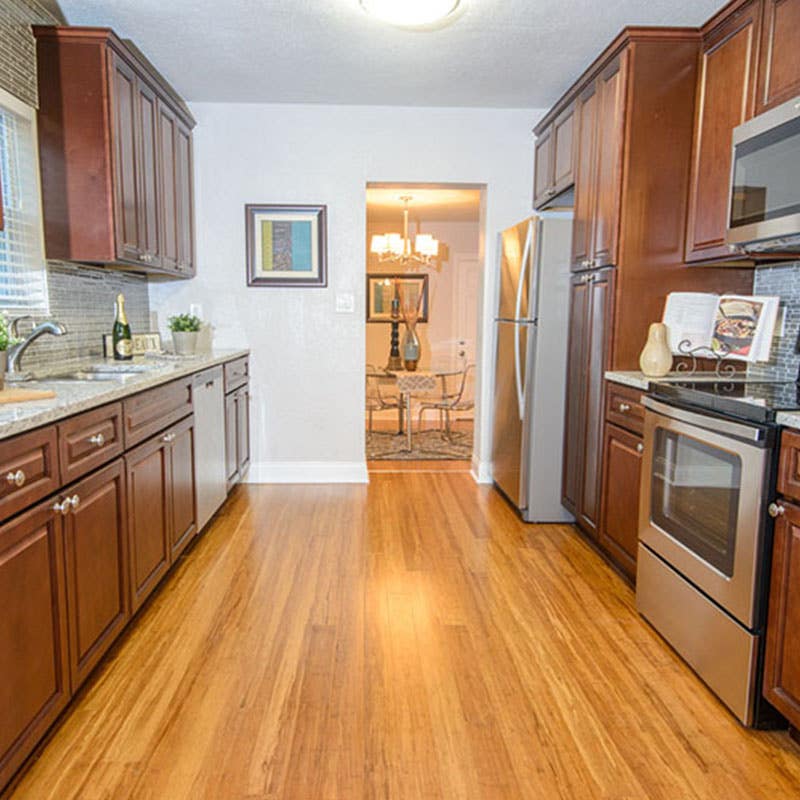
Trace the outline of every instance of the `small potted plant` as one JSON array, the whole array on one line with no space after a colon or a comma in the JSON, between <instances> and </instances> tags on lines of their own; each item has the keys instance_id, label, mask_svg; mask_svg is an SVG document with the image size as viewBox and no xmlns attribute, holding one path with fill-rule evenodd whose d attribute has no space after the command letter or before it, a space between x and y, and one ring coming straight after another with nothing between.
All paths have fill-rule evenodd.
<instances>
[{"instance_id":1,"label":"small potted plant","mask_svg":"<svg viewBox=\"0 0 800 800\"><path fill-rule=\"evenodd\" d=\"M196 351L198 335L202 324L201 320L197 316L189 314L180 314L169 318L168 325L172 333L175 353L178 355L193 355Z\"/></svg>"},{"instance_id":2,"label":"small potted plant","mask_svg":"<svg viewBox=\"0 0 800 800\"><path fill-rule=\"evenodd\" d=\"M7 350L19 341L12 336L10 329L10 325L5 313L0 313L0 390L4 389L4 378L7 368Z\"/></svg>"}]
</instances>

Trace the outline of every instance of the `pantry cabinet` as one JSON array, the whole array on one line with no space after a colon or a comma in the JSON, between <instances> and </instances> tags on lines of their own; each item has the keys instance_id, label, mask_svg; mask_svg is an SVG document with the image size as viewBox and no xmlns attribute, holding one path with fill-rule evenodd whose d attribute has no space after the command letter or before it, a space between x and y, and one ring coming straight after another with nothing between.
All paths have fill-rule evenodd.
<instances>
[{"instance_id":1,"label":"pantry cabinet","mask_svg":"<svg viewBox=\"0 0 800 800\"><path fill-rule=\"evenodd\" d=\"M194 273L192 155L192 117L183 101L130 43L121 41L110 29L96 28L34 26L37 44L40 151L46 255L50 258L119 266L163 277L191 277Z\"/></svg>"},{"instance_id":2,"label":"pantry cabinet","mask_svg":"<svg viewBox=\"0 0 800 800\"><path fill-rule=\"evenodd\" d=\"M703 42L697 83L686 245L686 261L691 262L730 258L731 254L725 242L727 224L733 129L754 115L761 5L760 0L751 0L723 19L705 35Z\"/></svg>"}]
</instances>

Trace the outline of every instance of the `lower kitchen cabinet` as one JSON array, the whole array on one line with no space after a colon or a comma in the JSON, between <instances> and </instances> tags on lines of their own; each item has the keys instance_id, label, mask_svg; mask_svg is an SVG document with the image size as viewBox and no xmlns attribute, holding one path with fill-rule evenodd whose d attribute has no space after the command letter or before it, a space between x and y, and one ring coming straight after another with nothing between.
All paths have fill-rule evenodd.
<instances>
[{"instance_id":1,"label":"lower kitchen cabinet","mask_svg":"<svg viewBox=\"0 0 800 800\"><path fill-rule=\"evenodd\" d=\"M245 384L238 389L227 394L225 398L226 440L226 468L227 484L229 491L245 474L250 464L250 448L249 385Z\"/></svg>"},{"instance_id":2,"label":"lower kitchen cabinet","mask_svg":"<svg viewBox=\"0 0 800 800\"><path fill-rule=\"evenodd\" d=\"M778 506L782 510L775 523L768 623L766 635L766 648L763 691L765 696L789 721L794 728L800 729L800 619L800 506L779 499Z\"/></svg>"},{"instance_id":3,"label":"lower kitchen cabinet","mask_svg":"<svg viewBox=\"0 0 800 800\"><path fill-rule=\"evenodd\" d=\"M157 585L162 577L196 534L194 460L193 417L189 417L164 432L153 437L127 455L128 527L130 562L130 590L132 611L136 611Z\"/></svg>"},{"instance_id":4,"label":"lower kitchen cabinet","mask_svg":"<svg viewBox=\"0 0 800 800\"><path fill-rule=\"evenodd\" d=\"M604 472L603 483L601 520L599 528L599 544L629 577L635 578L638 537L639 492L643 445L642 437L629 432L613 424L606 424L603 451Z\"/></svg>"},{"instance_id":5,"label":"lower kitchen cabinet","mask_svg":"<svg viewBox=\"0 0 800 800\"><path fill-rule=\"evenodd\" d=\"M68 489L59 500L63 510L71 684L73 693L85 679L127 623L129 616L127 554L127 531L124 460L120 459Z\"/></svg>"},{"instance_id":6,"label":"lower kitchen cabinet","mask_svg":"<svg viewBox=\"0 0 800 800\"><path fill-rule=\"evenodd\" d=\"M53 510L53 500L47 500L0 528L0 676L0 788L8 781L70 699L68 664L67 621L63 552L63 525L61 514Z\"/></svg>"}]
</instances>

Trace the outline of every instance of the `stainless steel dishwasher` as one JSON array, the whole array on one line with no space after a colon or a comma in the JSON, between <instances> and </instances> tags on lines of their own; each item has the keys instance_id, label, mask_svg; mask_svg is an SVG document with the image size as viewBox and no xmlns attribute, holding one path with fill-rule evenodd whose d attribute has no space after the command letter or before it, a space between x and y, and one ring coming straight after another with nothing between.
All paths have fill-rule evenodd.
<instances>
[{"instance_id":1,"label":"stainless steel dishwasher","mask_svg":"<svg viewBox=\"0 0 800 800\"><path fill-rule=\"evenodd\" d=\"M222 366L218 366L197 374L193 383L193 398L195 425L195 447L194 452L196 484L197 521L198 531L202 531L204 527L226 499L225 420L223 376Z\"/></svg>"}]
</instances>

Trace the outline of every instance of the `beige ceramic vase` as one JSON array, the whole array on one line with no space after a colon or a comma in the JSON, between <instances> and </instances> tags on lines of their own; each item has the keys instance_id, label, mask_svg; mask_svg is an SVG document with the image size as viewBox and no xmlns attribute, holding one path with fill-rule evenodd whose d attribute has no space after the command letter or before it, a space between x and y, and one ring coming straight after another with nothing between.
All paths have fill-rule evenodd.
<instances>
[{"instance_id":1,"label":"beige ceramic vase","mask_svg":"<svg viewBox=\"0 0 800 800\"><path fill-rule=\"evenodd\" d=\"M648 377L663 377L669 372L672 366L673 358L668 342L667 327L664 323L652 323L649 328L647 341L640 355L639 362L642 373Z\"/></svg>"}]
</instances>

